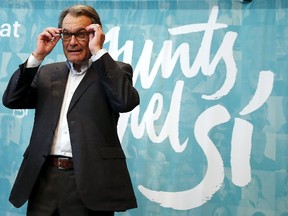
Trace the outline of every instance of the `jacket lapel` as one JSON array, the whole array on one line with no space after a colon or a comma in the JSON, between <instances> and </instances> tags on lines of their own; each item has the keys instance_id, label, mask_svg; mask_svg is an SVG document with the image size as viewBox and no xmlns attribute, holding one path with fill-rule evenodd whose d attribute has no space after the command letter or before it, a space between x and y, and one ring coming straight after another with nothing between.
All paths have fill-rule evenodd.
<instances>
[{"instance_id":1,"label":"jacket lapel","mask_svg":"<svg viewBox=\"0 0 288 216\"><path fill-rule=\"evenodd\" d=\"M65 92L66 85L68 77L69 71L69 70L66 64L64 63L62 64L58 64L55 69L52 70L51 79L52 102L53 120L53 121L56 125L58 121L58 119L56 119L60 114L61 109L64 96Z\"/></svg>"},{"instance_id":2,"label":"jacket lapel","mask_svg":"<svg viewBox=\"0 0 288 216\"><path fill-rule=\"evenodd\" d=\"M93 66L90 66L80 83L76 89L74 93L69 106L68 111L67 113L71 112L70 111L74 106L77 102L81 96L86 90L89 86L90 85L97 79L97 73L93 70Z\"/></svg>"}]
</instances>

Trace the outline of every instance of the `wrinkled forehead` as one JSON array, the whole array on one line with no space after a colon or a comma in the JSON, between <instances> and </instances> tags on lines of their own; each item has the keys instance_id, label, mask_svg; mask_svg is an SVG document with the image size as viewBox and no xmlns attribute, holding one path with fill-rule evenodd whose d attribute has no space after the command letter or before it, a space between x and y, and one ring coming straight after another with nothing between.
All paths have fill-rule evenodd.
<instances>
[{"instance_id":1,"label":"wrinkled forehead","mask_svg":"<svg viewBox=\"0 0 288 216\"><path fill-rule=\"evenodd\" d=\"M70 15L72 14L67 14L64 18L62 24L62 31L67 30L65 31L75 32L79 31L83 29L84 29L91 24L92 24L92 19L89 17L82 15L78 16Z\"/></svg>"}]
</instances>

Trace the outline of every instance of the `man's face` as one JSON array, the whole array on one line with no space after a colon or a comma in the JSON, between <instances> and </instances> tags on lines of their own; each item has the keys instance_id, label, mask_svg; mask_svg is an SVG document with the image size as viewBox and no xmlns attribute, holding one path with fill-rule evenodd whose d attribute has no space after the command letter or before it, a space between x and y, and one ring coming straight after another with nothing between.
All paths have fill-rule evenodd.
<instances>
[{"instance_id":1,"label":"man's face","mask_svg":"<svg viewBox=\"0 0 288 216\"><path fill-rule=\"evenodd\" d=\"M75 68L79 67L84 61L88 60L91 56L90 50L88 45L89 43L89 37L87 34L86 38L80 40L75 37L75 35L73 35L70 40L62 40L64 54L69 61L73 63ZM67 14L63 20L62 25L62 33L70 33L87 32L85 28L89 25L92 24L91 18L84 16L78 16L76 17L69 14Z\"/></svg>"}]
</instances>

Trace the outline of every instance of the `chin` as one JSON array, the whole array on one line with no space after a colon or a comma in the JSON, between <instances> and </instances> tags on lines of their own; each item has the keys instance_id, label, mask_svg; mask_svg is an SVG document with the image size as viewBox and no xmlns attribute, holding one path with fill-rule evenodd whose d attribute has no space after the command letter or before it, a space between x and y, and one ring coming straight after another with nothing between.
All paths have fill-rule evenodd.
<instances>
[{"instance_id":1,"label":"chin","mask_svg":"<svg viewBox=\"0 0 288 216\"><path fill-rule=\"evenodd\" d=\"M84 59L74 58L70 57L69 59L68 57L68 61L72 62L74 64L82 64L82 62L86 61Z\"/></svg>"}]
</instances>

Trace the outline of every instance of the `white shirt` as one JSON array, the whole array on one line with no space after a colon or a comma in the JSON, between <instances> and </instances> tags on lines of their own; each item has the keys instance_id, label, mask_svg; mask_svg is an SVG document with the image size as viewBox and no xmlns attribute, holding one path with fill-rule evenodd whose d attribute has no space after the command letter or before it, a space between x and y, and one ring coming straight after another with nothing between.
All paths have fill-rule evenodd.
<instances>
[{"instance_id":1,"label":"white shirt","mask_svg":"<svg viewBox=\"0 0 288 216\"><path fill-rule=\"evenodd\" d=\"M107 52L104 48L97 53L97 54L92 56L86 63L81 66L81 71L77 72L74 68L72 63L69 62L70 73L69 73L62 105L60 116L58 123L53 140L50 155L59 155L69 157L73 157L72 152L70 137L68 125L67 120L67 111L73 95L76 89L88 70L92 63L98 59ZM31 54L27 61L26 68L32 67L36 67L40 65L43 61L39 61Z\"/></svg>"}]
</instances>

